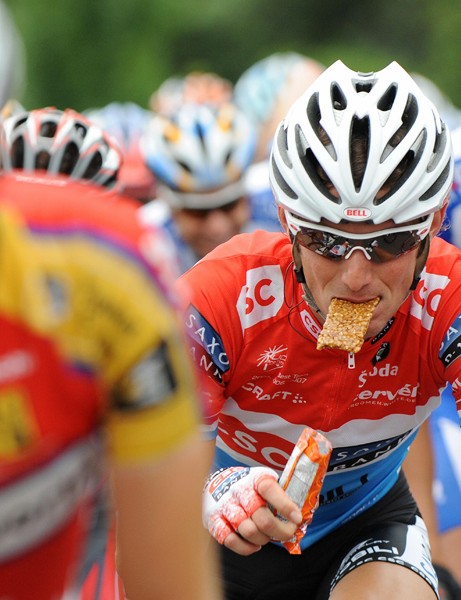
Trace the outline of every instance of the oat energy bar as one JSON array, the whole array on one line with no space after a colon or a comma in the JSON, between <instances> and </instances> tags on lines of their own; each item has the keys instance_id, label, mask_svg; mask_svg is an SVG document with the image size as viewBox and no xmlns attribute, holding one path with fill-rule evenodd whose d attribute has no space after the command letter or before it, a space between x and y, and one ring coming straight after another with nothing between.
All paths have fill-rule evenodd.
<instances>
[{"instance_id":1,"label":"oat energy bar","mask_svg":"<svg viewBox=\"0 0 461 600\"><path fill-rule=\"evenodd\" d=\"M378 297L363 303L355 303L336 298L333 298L330 304L326 320L317 341L317 349L334 348L356 353L361 349L374 311L380 300Z\"/></svg>"}]
</instances>

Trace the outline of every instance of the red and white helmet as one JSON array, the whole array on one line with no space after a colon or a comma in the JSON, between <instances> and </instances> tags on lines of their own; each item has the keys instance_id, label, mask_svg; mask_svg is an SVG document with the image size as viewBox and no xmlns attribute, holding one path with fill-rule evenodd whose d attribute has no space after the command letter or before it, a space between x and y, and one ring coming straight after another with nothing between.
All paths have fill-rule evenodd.
<instances>
[{"instance_id":1,"label":"red and white helmet","mask_svg":"<svg viewBox=\"0 0 461 600\"><path fill-rule=\"evenodd\" d=\"M11 116L3 121L0 148L1 168L6 171L20 169L30 172L42 170L52 174L64 174L73 179L87 180L106 187L112 187L116 182L118 173L122 163L122 154L116 141L85 117L72 109L61 111L51 106Z\"/></svg>"},{"instance_id":2,"label":"red and white helmet","mask_svg":"<svg viewBox=\"0 0 461 600\"><path fill-rule=\"evenodd\" d=\"M338 60L320 75L301 97L294 103L276 132L271 155L270 178L276 200L285 210L288 220L291 215L312 222L319 222L322 218L336 224L342 221L366 221L378 224L391 220L400 224L430 215L443 206L450 192L453 176L453 154L449 132L431 101L425 96L410 75L395 61L380 71L369 73L354 72ZM358 182L354 177L351 158L353 145L359 131L367 140L367 153ZM405 165L399 178L389 186L388 181L401 164Z\"/></svg>"}]
</instances>

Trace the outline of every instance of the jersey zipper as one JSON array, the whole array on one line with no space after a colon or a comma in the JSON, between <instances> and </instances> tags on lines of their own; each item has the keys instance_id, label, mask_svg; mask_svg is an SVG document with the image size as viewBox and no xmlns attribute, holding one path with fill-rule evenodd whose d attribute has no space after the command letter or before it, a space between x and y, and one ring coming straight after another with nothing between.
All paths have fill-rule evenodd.
<instances>
[{"instance_id":1,"label":"jersey zipper","mask_svg":"<svg viewBox=\"0 0 461 600\"><path fill-rule=\"evenodd\" d=\"M348 369L354 369L355 367L355 355L353 352L349 352L348 355Z\"/></svg>"}]
</instances>

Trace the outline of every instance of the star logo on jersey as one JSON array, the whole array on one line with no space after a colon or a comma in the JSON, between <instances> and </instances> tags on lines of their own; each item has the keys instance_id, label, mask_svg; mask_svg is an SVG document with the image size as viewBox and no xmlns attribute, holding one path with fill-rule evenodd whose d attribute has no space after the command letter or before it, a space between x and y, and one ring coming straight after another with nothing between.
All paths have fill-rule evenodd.
<instances>
[{"instance_id":1,"label":"star logo on jersey","mask_svg":"<svg viewBox=\"0 0 461 600\"><path fill-rule=\"evenodd\" d=\"M287 347L281 345L276 347L272 347L267 350L260 355L257 362L257 366L260 367L262 366L264 371L269 371L282 368L287 358L286 351L287 353Z\"/></svg>"}]
</instances>

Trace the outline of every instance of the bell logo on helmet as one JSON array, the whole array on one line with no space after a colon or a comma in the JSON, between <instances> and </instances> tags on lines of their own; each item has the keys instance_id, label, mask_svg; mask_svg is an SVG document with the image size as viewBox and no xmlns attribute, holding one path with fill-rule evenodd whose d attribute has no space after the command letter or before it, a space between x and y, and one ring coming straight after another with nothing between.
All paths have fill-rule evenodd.
<instances>
[{"instance_id":1,"label":"bell logo on helmet","mask_svg":"<svg viewBox=\"0 0 461 600\"><path fill-rule=\"evenodd\" d=\"M371 216L371 210L365 207L361 208L353 208L349 207L345 208L343 212L346 218L350 220L356 220L358 221L370 218Z\"/></svg>"}]
</instances>

